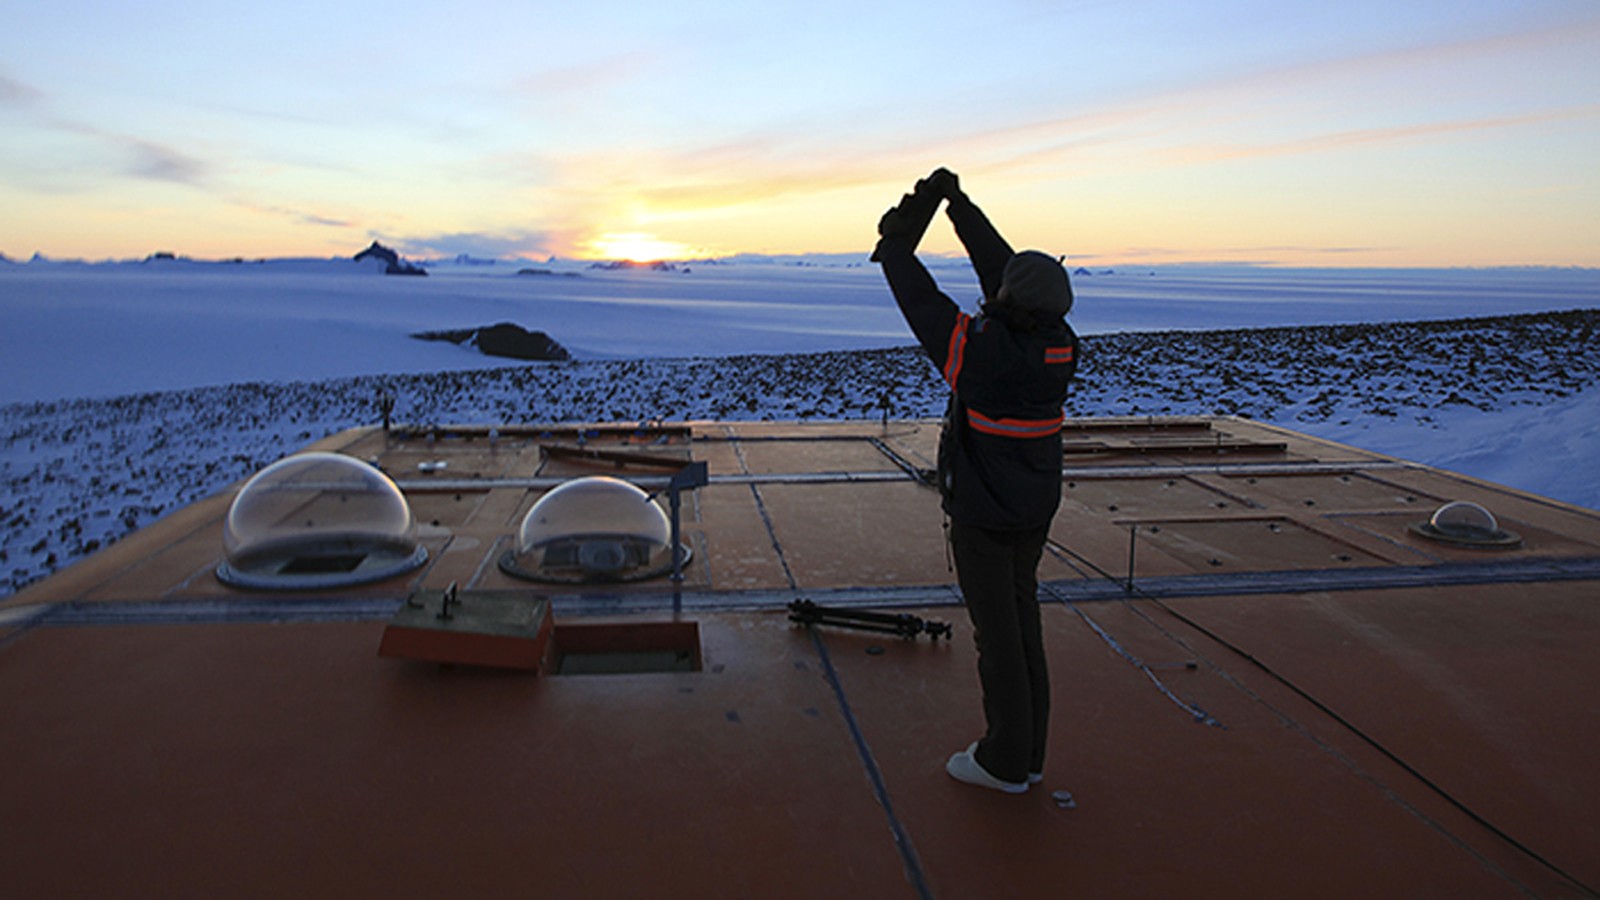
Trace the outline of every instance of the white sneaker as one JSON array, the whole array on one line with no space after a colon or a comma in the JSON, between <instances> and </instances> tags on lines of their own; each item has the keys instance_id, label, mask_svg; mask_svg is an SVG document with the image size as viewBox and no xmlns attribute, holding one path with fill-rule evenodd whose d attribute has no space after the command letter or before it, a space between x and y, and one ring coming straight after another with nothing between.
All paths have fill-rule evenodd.
<instances>
[{"instance_id":1,"label":"white sneaker","mask_svg":"<svg viewBox=\"0 0 1600 900\"><path fill-rule=\"evenodd\" d=\"M978 742L974 742L966 750L952 755L946 765L947 773L952 777L965 783L1013 794L1019 794L1027 791L1030 782L1009 782L998 779L985 770L976 760L974 754Z\"/></svg>"},{"instance_id":2,"label":"white sneaker","mask_svg":"<svg viewBox=\"0 0 1600 900\"><path fill-rule=\"evenodd\" d=\"M1027 779L1029 785L1042 783L1044 777L1041 772L1029 772Z\"/></svg>"}]
</instances>

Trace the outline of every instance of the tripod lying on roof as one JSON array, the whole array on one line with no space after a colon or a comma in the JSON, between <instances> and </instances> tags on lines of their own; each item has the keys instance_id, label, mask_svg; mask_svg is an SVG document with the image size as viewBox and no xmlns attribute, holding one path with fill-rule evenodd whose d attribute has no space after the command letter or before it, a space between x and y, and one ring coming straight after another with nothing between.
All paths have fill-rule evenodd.
<instances>
[{"instance_id":1,"label":"tripod lying on roof","mask_svg":"<svg viewBox=\"0 0 1600 900\"><path fill-rule=\"evenodd\" d=\"M919 634L926 633L935 643L940 636L950 639L953 633L951 625L903 613L893 614L862 610L823 607L809 600L800 599L789 604L790 620L805 625L823 624L862 630L894 634L914 640Z\"/></svg>"}]
</instances>

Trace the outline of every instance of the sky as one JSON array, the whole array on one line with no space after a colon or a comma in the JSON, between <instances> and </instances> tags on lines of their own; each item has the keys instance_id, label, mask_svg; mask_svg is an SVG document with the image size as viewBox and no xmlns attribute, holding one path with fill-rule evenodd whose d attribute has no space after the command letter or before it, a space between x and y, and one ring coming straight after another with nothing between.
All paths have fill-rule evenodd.
<instances>
[{"instance_id":1,"label":"sky","mask_svg":"<svg viewBox=\"0 0 1600 900\"><path fill-rule=\"evenodd\" d=\"M0 0L0 252L14 260L139 258L161 250L204 259L350 255L377 239L409 256L684 258L740 254L866 253L881 213L933 167L948 166L1012 242L1094 265L1223 262L1302 266L1600 265L1600 4L1592 0L1357 0L1340 4L1084 0L680 2L300 2ZM959 251L949 227L935 225L922 247L933 254Z\"/></svg>"}]
</instances>

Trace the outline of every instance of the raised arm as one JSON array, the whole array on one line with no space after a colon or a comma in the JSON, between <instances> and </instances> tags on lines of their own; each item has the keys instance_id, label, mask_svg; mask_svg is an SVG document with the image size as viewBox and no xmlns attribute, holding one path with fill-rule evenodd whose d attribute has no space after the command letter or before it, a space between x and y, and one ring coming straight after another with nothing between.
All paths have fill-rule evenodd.
<instances>
[{"instance_id":1,"label":"raised arm","mask_svg":"<svg viewBox=\"0 0 1600 900\"><path fill-rule=\"evenodd\" d=\"M976 271L986 300L994 300L998 294L1005 266L1014 254L1013 249L978 206L961 190L957 176L945 169L939 169L929 178L948 199L947 213Z\"/></svg>"},{"instance_id":2,"label":"raised arm","mask_svg":"<svg viewBox=\"0 0 1600 900\"><path fill-rule=\"evenodd\" d=\"M914 254L914 244L909 237L890 233L880 240L875 256L880 264L895 300L912 331L937 368L943 371L946 365L952 336L961 315L958 305L940 290L931 275Z\"/></svg>"}]
</instances>

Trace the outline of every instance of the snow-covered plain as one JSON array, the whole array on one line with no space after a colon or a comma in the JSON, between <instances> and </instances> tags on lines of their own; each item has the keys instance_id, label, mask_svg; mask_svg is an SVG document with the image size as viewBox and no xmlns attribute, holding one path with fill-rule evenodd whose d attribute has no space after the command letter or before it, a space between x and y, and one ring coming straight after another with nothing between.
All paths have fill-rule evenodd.
<instances>
[{"instance_id":1,"label":"snow-covered plain","mask_svg":"<svg viewBox=\"0 0 1600 900\"><path fill-rule=\"evenodd\" d=\"M940 414L944 391L904 326L875 266L762 262L694 263L673 271L600 271L565 262L435 267L429 278L385 277L368 265L339 261L220 263L159 260L121 264L0 263L0 595L14 590L330 432L377 421L376 394L395 392L398 419L416 423L912 417ZM1067 411L1072 415L1235 413L1504 483L1571 503L1600 509L1600 270L1285 270L1178 267L1078 275L1073 323L1085 337L1080 377ZM410 339L411 332L494 324L502 320L549 333L575 353L571 362L513 364L452 345ZM964 260L939 260L931 266L949 294L970 306L979 292Z\"/></svg>"}]
</instances>

